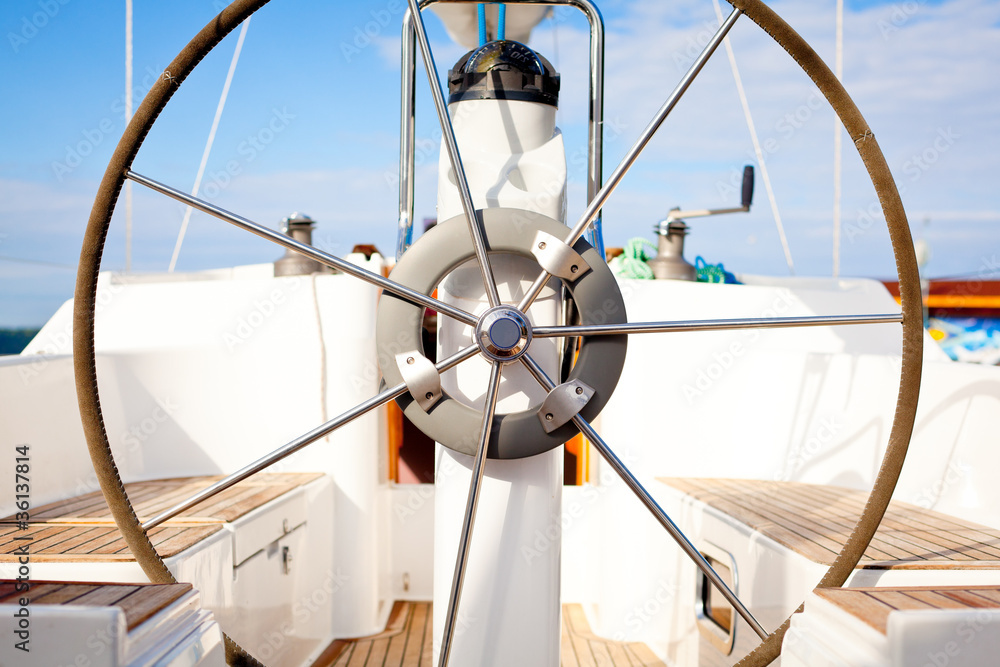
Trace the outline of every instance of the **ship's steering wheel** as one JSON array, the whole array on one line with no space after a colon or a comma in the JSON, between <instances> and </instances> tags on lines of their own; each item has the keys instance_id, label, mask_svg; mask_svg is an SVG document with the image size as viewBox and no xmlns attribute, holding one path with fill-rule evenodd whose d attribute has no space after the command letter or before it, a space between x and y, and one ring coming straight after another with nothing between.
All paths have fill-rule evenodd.
<instances>
[{"instance_id":1,"label":"ship's steering wheel","mask_svg":"<svg viewBox=\"0 0 1000 667\"><path fill-rule=\"evenodd\" d=\"M530 357L531 324L523 314L531 300L517 304L499 304L486 250L487 244L529 257L536 232L545 231L560 238L590 265L586 275L559 276L578 298L621 299L614 281L599 255L580 237L588 219L567 234L567 228L539 216L523 227L525 236L502 239L504 226L491 222L499 213L469 216L471 200L466 204L466 214L421 239L387 280L308 246L297 245L289 238L132 172L132 163L149 130L172 95L209 51L268 0L236 0L211 21L180 53L148 93L119 142L100 185L86 231L77 278L74 312L74 364L81 416L92 460L113 516L134 556L152 582L174 582L134 511L119 474L105 428L98 391L94 335L98 275L110 223L123 183L129 178L381 287L392 298L382 298L380 325L391 328L429 307L475 327L482 336L464 351L436 364L440 372L480 353L493 363L485 410L480 413L452 402L461 414L460 427L442 427L443 422L421 423L420 408L412 409L418 426L455 447L476 455L476 471L480 473L488 451L495 456L522 456L547 449L581 430L700 567L708 567L651 498L588 423L613 391L624 356L625 333L617 322L591 323L583 357L574 377L586 376L583 385L560 385L561 390L579 393L596 388L592 401L553 434L526 418L503 419L495 413L497 389L505 363L523 363L548 391L555 387ZM913 427L921 372L923 329L917 266L905 213L887 163L869 127L839 81L810 46L789 25L759 0L729 0L735 9L727 24L744 13L785 49L819 88L844 124L867 169L882 206L896 260L902 304L902 361L897 405L884 459L864 510L847 543L818 585L826 587L842 586L856 566L879 525L899 475ZM448 249L449 264L469 258L478 259L493 309L478 318L428 296L428 286L440 277L440 271L429 264L426 249L436 240ZM416 404L397 368L382 364L386 390L326 425L319 439L356 416L396 398L406 410ZM764 639L739 665L767 665L778 655L789 620L769 633L755 626ZM227 658L231 664L260 664L227 637ZM517 419L534 435L527 449L505 449L505 443L518 441ZM430 54L421 20L413 20L426 61ZM452 625L462 569L458 567L449 613ZM634 323L628 333L645 333L664 329ZM559 268L547 261L540 284ZM546 335L577 336L582 332L566 328ZM626 167L608 180L612 190ZM464 538L471 530L472 516L467 513ZM474 473L470 507L478 489ZM741 613L739 600L726 596ZM713 572L705 572L711 580L721 582ZM445 643L451 631L445 627Z\"/></svg>"}]
</instances>

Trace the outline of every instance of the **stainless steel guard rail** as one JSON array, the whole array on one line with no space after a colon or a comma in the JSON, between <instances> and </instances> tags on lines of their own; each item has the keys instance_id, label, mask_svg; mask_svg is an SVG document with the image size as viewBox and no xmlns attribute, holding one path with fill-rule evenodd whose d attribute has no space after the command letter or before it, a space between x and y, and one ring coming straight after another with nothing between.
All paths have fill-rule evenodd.
<instances>
[{"instance_id":1,"label":"stainless steel guard rail","mask_svg":"<svg viewBox=\"0 0 1000 667\"><path fill-rule=\"evenodd\" d=\"M396 256L397 262L412 242L414 218L415 138L415 86L416 40L411 14L408 9L403 19L402 38L401 108L399 177L399 210ZM588 136L588 166L587 205L591 202L603 185L602 163L603 155L603 102L605 37L603 17L595 4L589 0L507 0L506 4L566 6L575 7L585 14L590 25L590 79L589 83L590 105ZM604 256L604 247L601 217L598 213L587 233L587 240ZM421 10L439 2L450 3L473 3L479 0L422 0L419 4Z\"/></svg>"}]
</instances>

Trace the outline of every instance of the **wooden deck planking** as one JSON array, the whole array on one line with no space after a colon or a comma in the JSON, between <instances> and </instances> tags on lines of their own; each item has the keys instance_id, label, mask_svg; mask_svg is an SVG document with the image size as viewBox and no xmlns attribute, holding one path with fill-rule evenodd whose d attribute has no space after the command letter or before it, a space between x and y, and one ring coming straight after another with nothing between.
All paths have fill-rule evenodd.
<instances>
[{"instance_id":1,"label":"wooden deck planking","mask_svg":"<svg viewBox=\"0 0 1000 667\"><path fill-rule=\"evenodd\" d=\"M904 591L889 589L887 590L876 590L871 592L870 595L877 600L897 610L935 609L932 603L906 594Z\"/></svg>"},{"instance_id":2,"label":"wooden deck planking","mask_svg":"<svg viewBox=\"0 0 1000 667\"><path fill-rule=\"evenodd\" d=\"M373 636L336 642L331 658L333 667L432 667L432 627L433 609L431 603L397 602L393 607L387 627L383 632ZM564 604L563 611L561 642L561 667L664 667L664 663L658 659L645 644L617 642L596 636L592 632L580 605Z\"/></svg>"},{"instance_id":3,"label":"wooden deck planking","mask_svg":"<svg viewBox=\"0 0 1000 667\"><path fill-rule=\"evenodd\" d=\"M995 606L1000 606L1000 589L977 589L973 592L976 596L982 597L990 601Z\"/></svg>"},{"instance_id":4,"label":"wooden deck planking","mask_svg":"<svg viewBox=\"0 0 1000 667\"><path fill-rule=\"evenodd\" d=\"M401 665L420 665L423 647L424 631L432 622L432 609L430 604L423 604L414 606L413 616L404 651Z\"/></svg>"},{"instance_id":5,"label":"wooden deck planking","mask_svg":"<svg viewBox=\"0 0 1000 667\"><path fill-rule=\"evenodd\" d=\"M660 481L713 507L817 563L830 564L846 542L868 496L863 492L834 487L788 482L677 478L667 478ZM893 500L859 567L881 569L979 569L1000 567L1000 532L936 512Z\"/></svg>"},{"instance_id":6,"label":"wooden deck planking","mask_svg":"<svg viewBox=\"0 0 1000 667\"><path fill-rule=\"evenodd\" d=\"M66 606L119 607L125 615L127 628L129 632L194 589L191 584L110 584L47 582L33 582L27 592L17 592L12 584L4 584L0 589L0 603L16 603L20 597L30 598L32 606Z\"/></svg>"},{"instance_id":7,"label":"wooden deck planking","mask_svg":"<svg viewBox=\"0 0 1000 667\"><path fill-rule=\"evenodd\" d=\"M863 509L863 498L856 498L849 493L823 501L812 498L823 495L820 490L809 485L778 483L769 483L764 491L774 499L774 504L783 504L795 507L808 506L818 513L836 517L836 523L843 529L836 533L841 545L845 543ZM897 533L888 529L895 528L895 516L886 516L884 527L873 539L864 558L873 561L926 559L930 555L949 559L948 550L909 539L907 533ZM740 484L736 489L738 493L760 497L761 491L758 483L748 480L719 480L727 485ZM804 493L804 486L814 494ZM830 499L840 500L831 504Z\"/></svg>"},{"instance_id":8,"label":"wooden deck planking","mask_svg":"<svg viewBox=\"0 0 1000 667\"><path fill-rule=\"evenodd\" d=\"M911 531L926 531L929 527L934 534L945 541L956 540L963 544L974 544L977 551L987 554L994 560L1000 560L1000 533L989 528L966 522L932 510L922 508L894 500L889 509L899 510L887 514L888 523L886 528L907 533ZM849 517L858 517L867 497L866 492L819 485L799 485L813 487L829 500L840 498L848 501ZM933 545L941 546L936 540Z\"/></svg>"},{"instance_id":9,"label":"wooden deck planking","mask_svg":"<svg viewBox=\"0 0 1000 667\"><path fill-rule=\"evenodd\" d=\"M983 533L978 533L975 550L968 547L969 540L965 540L964 545L970 556L961 550L963 543L955 541L949 532L952 528L963 525L947 519L943 515L900 503L895 503L895 510L885 517L882 528L873 540L873 545L879 545L891 540L902 547L911 555L926 559L927 555L936 555L949 560L970 560L988 558L994 554L982 544ZM852 529L863 508L867 496L862 492L823 486L786 483L766 483L770 493L786 503L799 504L821 503L831 513L837 516ZM745 493L759 489L760 483L750 480L719 480L729 485L742 484L741 490ZM866 557L870 560L886 560L870 549ZM893 559L902 560L908 559L905 554L893 554ZM927 527L933 527L936 532L927 534ZM921 514L914 514L909 510L915 510Z\"/></svg>"},{"instance_id":10,"label":"wooden deck planking","mask_svg":"<svg viewBox=\"0 0 1000 667\"><path fill-rule=\"evenodd\" d=\"M860 619L881 633L885 634L888 616L894 609L887 604L869 595L865 592L857 589L816 589L816 594L840 607L852 615Z\"/></svg>"},{"instance_id":11,"label":"wooden deck planking","mask_svg":"<svg viewBox=\"0 0 1000 667\"><path fill-rule=\"evenodd\" d=\"M567 623L566 614L564 613L561 620L561 640L560 649L561 663L562 667L580 667L580 662L577 657L573 643L568 630Z\"/></svg>"},{"instance_id":12,"label":"wooden deck planking","mask_svg":"<svg viewBox=\"0 0 1000 667\"><path fill-rule=\"evenodd\" d=\"M0 562L16 562L18 548L28 543L32 559L37 562L134 561L100 492L92 492L78 497L47 504L34 509L24 530L13 515L0 520ZM174 556L222 529L224 523L233 521L298 487L322 477L320 473L266 473L241 482L148 532L150 539L162 557ZM192 478L176 478L129 483L125 487L140 519L150 518L219 480L222 476L203 476Z\"/></svg>"},{"instance_id":13,"label":"wooden deck planking","mask_svg":"<svg viewBox=\"0 0 1000 667\"><path fill-rule=\"evenodd\" d=\"M26 531L15 530L19 536L34 538L29 541L20 542L9 540L1 544L0 562L16 562L18 556L15 549L21 544L29 544L32 562L74 562L125 561L134 560L120 531L113 525L92 526L84 524L31 524ZM174 556L209 536L223 529L221 524L200 525L161 526L150 531L150 538L162 557ZM7 536L2 536L0 540L6 540Z\"/></svg>"},{"instance_id":14,"label":"wooden deck planking","mask_svg":"<svg viewBox=\"0 0 1000 667\"><path fill-rule=\"evenodd\" d=\"M48 593L37 601L39 604L50 604L59 605L66 604L79 597L97 589L99 584L70 584L62 585L56 584L59 588Z\"/></svg>"},{"instance_id":15,"label":"wooden deck planking","mask_svg":"<svg viewBox=\"0 0 1000 667\"><path fill-rule=\"evenodd\" d=\"M669 480L669 484L679 489L768 536L780 543L794 549L811 560L818 562L832 561L836 554L836 549L817 543L813 538L816 532L810 531L804 535L795 529L791 529L772 518L769 514L746 506L725 496L707 493L689 480L684 480L684 485L679 485L673 480ZM828 539L828 544L833 543Z\"/></svg>"},{"instance_id":16,"label":"wooden deck planking","mask_svg":"<svg viewBox=\"0 0 1000 667\"><path fill-rule=\"evenodd\" d=\"M953 598L936 591L930 590L918 590L907 590L906 594L929 604L935 608L942 609L962 609L967 608L967 605Z\"/></svg>"},{"instance_id":17,"label":"wooden deck planking","mask_svg":"<svg viewBox=\"0 0 1000 667\"><path fill-rule=\"evenodd\" d=\"M12 602L21 597L26 597L33 603L39 602L45 597L44 604L60 604L65 601L73 599L94 589L95 585L69 585L54 583L49 584L33 582L27 591L5 595L0 602Z\"/></svg>"},{"instance_id":18,"label":"wooden deck planking","mask_svg":"<svg viewBox=\"0 0 1000 667\"><path fill-rule=\"evenodd\" d=\"M138 590L118 601L117 606L121 607L125 613L127 626L129 631L141 624L185 595L194 588L191 584L180 583L176 584L151 586L147 585L140 586Z\"/></svg>"},{"instance_id":19,"label":"wooden deck planking","mask_svg":"<svg viewBox=\"0 0 1000 667\"><path fill-rule=\"evenodd\" d=\"M648 646L642 643L634 642L627 645L627 650L634 659L634 664L640 667L657 667L664 664L653 652Z\"/></svg>"},{"instance_id":20,"label":"wooden deck planking","mask_svg":"<svg viewBox=\"0 0 1000 667\"><path fill-rule=\"evenodd\" d=\"M114 606L121 600L138 590L138 585L130 585L110 584L97 587L93 590L64 602L64 606L91 606L95 607Z\"/></svg>"},{"instance_id":21,"label":"wooden deck planking","mask_svg":"<svg viewBox=\"0 0 1000 667\"><path fill-rule=\"evenodd\" d=\"M173 521L187 520L230 522L299 486L307 484L323 476L319 473L262 473L233 486L179 514ZM140 519L147 520L220 480L223 476L202 476L189 478L175 478L127 483L125 487L131 503ZM34 509L31 513L31 523L60 523L77 522L114 524L114 520L101 492L92 492L84 495L47 504ZM14 515L0 519L0 524L16 524Z\"/></svg>"},{"instance_id":22,"label":"wooden deck planking","mask_svg":"<svg viewBox=\"0 0 1000 667\"><path fill-rule=\"evenodd\" d=\"M737 503L744 498L750 498L750 502L758 504L763 514L778 513L799 525L810 527L816 532L825 535L829 534L835 536L834 545L839 550L838 544L845 540L853 530L854 523L844 520L842 516L830 511L827 504L803 494L789 499L784 486L776 484L768 485L762 489L745 484L746 480L717 480L726 491L723 496ZM873 555L881 559L893 559L916 555L913 551L903 545L890 542L877 542L870 549ZM703 485L704 492L716 495L721 495L709 485Z\"/></svg>"},{"instance_id":23,"label":"wooden deck planking","mask_svg":"<svg viewBox=\"0 0 1000 667\"><path fill-rule=\"evenodd\" d=\"M401 618L399 626L399 630L390 637L386 650L386 655L383 661L384 666L401 665L406 645L406 641L414 616L410 613L408 608L404 606L401 610L400 615Z\"/></svg>"},{"instance_id":24,"label":"wooden deck planking","mask_svg":"<svg viewBox=\"0 0 1000 667\"><path fill-rule=\"evenodd\" d=\"M815 492L811 485L796 485L794 493L782 492L783 487L779 486L775 496L786 502L809 508L811 512L824 517L829 517L832 522L847 530L842 535L848 535L852 531L863 506L860 502L845 497L841 502L830 503L828 499L822 499L822 494ZM921 557L928 553L926 546L908 539L905 533L896 533L890 530L884 530L875 535L866 554L870 560L903 560L915 557ZM943 550L932 550L930 553L945 557ZM891 516L885 527L891 527ZM881 552L888 556L882 556L877 552Z\"/></svg>"},{"instance_id":25,"label":"wooden deck planking","mask_svg":"<svg viewBox=\"0 0 1000 667\"><path fill-rule=\"evenodd\" d=\"M821 588L813 591L820 597L834 604L885 635L887 628L889 615L897 611L902 613L915 610L940 609L1000 608L1000 587L914 587L910 588Z\"/></svg>"},{"instance_id":26,"label":"wooden deck planking","mask_svg":"<svg viewBox=\"0 0 1000 667\"><path fill-rule=\"evenodd\" d=\"M582 607L578 605L564 605L563 610L563 616L570 642L576 659L580 667L596 667L596 660L587 638L580 632L585 628L589 629Z\"/></svg>"}]
</instances>

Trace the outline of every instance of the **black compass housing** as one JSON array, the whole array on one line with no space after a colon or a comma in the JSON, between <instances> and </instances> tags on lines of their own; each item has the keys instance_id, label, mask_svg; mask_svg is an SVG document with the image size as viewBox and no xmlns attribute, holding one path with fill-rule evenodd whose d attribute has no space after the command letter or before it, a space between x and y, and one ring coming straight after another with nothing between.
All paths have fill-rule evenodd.
<instances>
[{"instance_id":1,"label":"black compass housing","mask_svg":"<svg viewBox=\"0 0 1000 667\"><path fill-rule=\"evenodd\" d=\"M558 107L558 95L560 87L560 77L549 61L522 43L511 40L496 40L474 49L463 56L449 72L449 103L467 100L486 99L502 99L534 102Z\"/></svg>"}]
</instances>

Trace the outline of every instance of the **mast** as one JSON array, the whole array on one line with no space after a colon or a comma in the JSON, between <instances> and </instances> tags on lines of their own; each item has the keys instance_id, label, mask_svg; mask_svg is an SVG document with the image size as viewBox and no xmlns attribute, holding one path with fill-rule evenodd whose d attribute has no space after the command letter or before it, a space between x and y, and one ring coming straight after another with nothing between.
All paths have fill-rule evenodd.
<instances>
[{"instance_id":1,"label":"mast","mask_svg":"<svg viewBox=\"0 0 1000 667\"><path fill-rule=\"evenodd\" d=\"M126 0L126 18L125 37L126 41L125 58L125 106L126 124L130 123L133 113L133 95L132 90L133 68L132 28L133 20L133 5L132 0ZM125 214L126 218L125 261L125 273L131 272L132 217L132 181L125 179Z\"/></svg>"}]
</instances>

